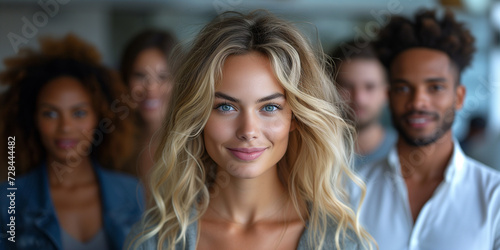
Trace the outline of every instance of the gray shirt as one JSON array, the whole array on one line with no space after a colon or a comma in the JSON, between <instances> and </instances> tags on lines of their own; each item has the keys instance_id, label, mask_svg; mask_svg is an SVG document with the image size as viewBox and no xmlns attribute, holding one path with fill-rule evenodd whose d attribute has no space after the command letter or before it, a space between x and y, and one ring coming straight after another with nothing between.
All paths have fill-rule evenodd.
<instances>
[{"instance_id":1,"label":"gray shirt","mask_svg":"<svg viewBox=\"0 0 500 250\"><path fill-rule=\"evenodd\" d=\"M388 154L397 140L398 136L394 130L390 129L385 129L385 135L382 142L380 144L374 151L369 154L365 155L356 155L355 160L354 166L357 168L367 165L375 163L385 158Z\"/></svg>"},{"instance_id":2,"label":"gray shirt","mask_svg":"<svg viewBox=\"0 0 500 250\"><path fill-rule=\"evenodd\" d=\"M179 250L183 249L188 250L195 250L196 248L197 231L198 223L196 222L188 226L186 234L186 244L183 248L183 243L178 243L175 249ZM340 245L342 250L355 250L362 249L362 243L351 229L347 233L346 237L340 237ZM337 227L336 223L330 221L328 225L325 240L323 247L324 250L337 249L335 246L335 235ZM139 222L133 227L124 244L124 249L131 249L133 242L140 233L143 228L142 224ZM300 238L297 250L305 250L310 249L309 245L308 236L309 230L307 226ZM149 239L137 248L139 250L143 250L156 249L157 243L157 236Z\"/></svg>"}]
</instances>

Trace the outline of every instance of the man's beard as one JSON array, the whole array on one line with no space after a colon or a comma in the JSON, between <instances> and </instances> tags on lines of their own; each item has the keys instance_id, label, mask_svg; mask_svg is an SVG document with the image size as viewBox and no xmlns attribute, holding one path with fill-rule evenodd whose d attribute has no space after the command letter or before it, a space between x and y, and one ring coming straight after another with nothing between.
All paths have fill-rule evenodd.
<instances>
[{"instance_id":1,"label":"man's beard","mask_svg":"<svg viewBox=\"0 0 500 250\"><path fill-rule=\"evenodd\" d=\"M399 134L409 145L417 147L426 146L431 144L435 142L443 136L443 135L450 130L453 124L455 115L455 111L453 107L445 111L445 117L441 118L440 114L423 111L411 111L406 113L399 118L395 117L393 113L391 112L392 123ZM402 122L406 121L406 117L415 114L423 114L430 115L434 116L436 120L441 121L438 127L434 133L427 137L419 138L415 138L406 132L404 128L401 124Z\"/></svg>"},{"instance_id":2,"label":"man's beard","mask_svg":"<svg viewBox=\"0 0 500 250\"><path fill-rule=\"evenodd\" d=\"M378 116L374 116L369 119L365 121L361 122L362 121L356 121L355 125L356 131L362 131L374 124L376 124L378 121Z\"/></svg>"},{"instance_id":3,"label":"man's beard","mask_svg":"<svg viewBox=\"0 0 500 250\"><path fill-rule=\"evenodd\" d=\"M379 110L379 112L374 112L373 115L368 117L364 120L363 121L359 120L355 113L359 109L363 110L369 114L371 108L367 108L363 106L355 106L353 107L351 106L354 118L354 124L357 132L362 131L372 125L377 123L380 116L382 112L382 109Z\"/></svg>"}]
</instances>

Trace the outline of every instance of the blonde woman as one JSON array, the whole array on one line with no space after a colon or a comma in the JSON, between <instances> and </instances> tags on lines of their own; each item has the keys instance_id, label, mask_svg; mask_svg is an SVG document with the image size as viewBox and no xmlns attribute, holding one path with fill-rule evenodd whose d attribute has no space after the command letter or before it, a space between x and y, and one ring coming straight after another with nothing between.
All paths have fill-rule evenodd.
<instances>
[{"instance_id":1,"label":"blonde woman","mask_svg":"<svg viewBox=\"0 0 500 250\"><path fill-rule=\"evenodd\" d=\"M346 177L360 183L349 167L352 156L352 130L340 116L339 98L315 53L306 40L292 25L262 10L248 14L226 13L208 24L196 38L178 69L171 102L151 179L151 191L155 206L146 213L144 219L128 237L128 248L133 249L358 249L370 247L370 236L359 226L355 213L345 202L347 198L343 186Z\"/></svg>"}]
</instances>

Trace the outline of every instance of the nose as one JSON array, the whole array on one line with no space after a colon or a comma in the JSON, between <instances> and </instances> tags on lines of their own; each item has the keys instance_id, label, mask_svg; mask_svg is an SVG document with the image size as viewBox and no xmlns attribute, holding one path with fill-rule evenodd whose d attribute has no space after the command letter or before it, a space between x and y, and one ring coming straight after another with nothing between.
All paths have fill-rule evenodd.
<instances>
[{"instance_id":1,"label":"nose","mask_svg":"<svg viewBox=\"0 0 500 250\"><path fill-rule=\"evenodd\" d=\"M363 104L364 104L367 97L366 91L361 88L353 88L352 93L352 98L354 103L358 105Z\"/></svg>"},{"instance_id":2,"label":"nose","mask_svg":"<svg viewBox=\"0 0 500 250\"><path fill-rule=\"evenodd\" d=\"M259 128L259 119L256 114L254 114L251 112L242 112L240 116L237 118L239 119L238 123L238 127L236 131L236 135L239 140L246 141L252 141L258 138Z\"/></svg>"},{"instance_id":3,"label":"nose","mask_svg":"<svg viewBox=\"0 0 500 250\"><path fill-rule=\"evenodd\" d=\"M408 104L410 109L417 110L421 110L426 109L429 102L429 96L425 89L421 88L417 88L413 90L411 94L411 98Z\"/></svg>"},{"instance_id":4,"label":"nose","mask_svg":"<svg viewBox=\"0 0 500 250\"><path fill-rule=\"evenodd\" d=\"M148 72L147 75L144 80L144 85L146 90L150 92L154 92L158 91L158 90L162 84L164 82L159 73L152 68L148 68L147 71Z\"/></svg>"},{"instance_id":5,"label":"nose","mask_svg":"<svg viewBox=\"0 0 500 250\"><path fill-rule=\"evenodd\" d=\"M59 131L60 131L64 133L70 132L73 126L73 122L71 118L72 117L65 116L67 115L62 115L59 120Z\"/></svg>"}]
</instances>

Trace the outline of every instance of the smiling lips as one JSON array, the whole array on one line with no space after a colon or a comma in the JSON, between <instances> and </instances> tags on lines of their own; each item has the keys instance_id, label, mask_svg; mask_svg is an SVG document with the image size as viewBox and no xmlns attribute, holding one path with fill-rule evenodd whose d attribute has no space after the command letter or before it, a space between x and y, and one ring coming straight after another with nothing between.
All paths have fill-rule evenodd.
<instances>
[{"instance_id":1,"label":"smiling lips","mask_svg":"<svg viewBox=\"0 0 500 250\"><path fill-rule=\"evenodd\" d=\"M142 108L148 110L154 110L159 109L162 103L160 99L146 99L148 100L144 100L141 104Z\"/></svg>"},{"instance_id":2,"label":"smiling lips","mask_svg":"<svg viewBox=\"0 0 500 250\"><path fill-rule=\"evenodd\" d=\"M419 111L421 112L411 112L405 115L405 119L406 121L411 127L416 128L422 128L426 126L431 122L438 120L439 117L440 116L434 113L428 112Z\"/></svg>"},{"instance_id":3,"label":"smiling lips","mask_svg":"<svg viewBox=\"0 0 500 250\"><path fill-rule=\"evenodd\" d=\"M72 139L58 139L60 140L55 140L55 142L56 146L62 149L67 149L74 148L78 142L78 140Z\"/></svg>"},{"instance_id":4,"label":"smiling lips","mask_svg":"<svg viewBox=\"0 0 500 250\"><path fill-rule=\"evenodd\" d=\"M263 147L265 148L228 148L229 151L237 158L243 161L251 161L256 159L262 155L267 148Z\"/></svg>"}]
</instances>

